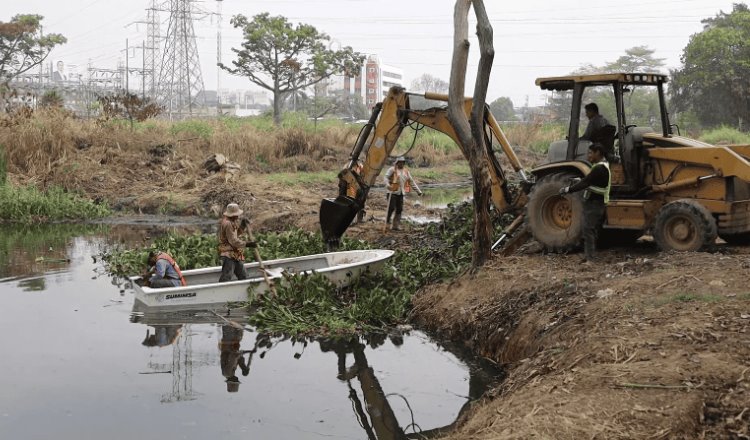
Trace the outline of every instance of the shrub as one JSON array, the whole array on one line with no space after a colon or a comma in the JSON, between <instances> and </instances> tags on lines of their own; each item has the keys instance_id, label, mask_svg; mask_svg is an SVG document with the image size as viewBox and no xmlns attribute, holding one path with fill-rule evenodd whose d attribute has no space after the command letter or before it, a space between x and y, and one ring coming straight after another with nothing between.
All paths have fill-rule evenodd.
<instances>
[{"instance_id":1,"label":"shrub","mask_svg":"<svg viewBox=\"0 0 750 440\"><path fill-rule=\"evenodd\" d=\"M736 129L726 126L721 126L721 127L706 131L700 136L699 140L715 145L730 144L750 144L750 134L744 133Z\"/></svg>"}]
</instances>

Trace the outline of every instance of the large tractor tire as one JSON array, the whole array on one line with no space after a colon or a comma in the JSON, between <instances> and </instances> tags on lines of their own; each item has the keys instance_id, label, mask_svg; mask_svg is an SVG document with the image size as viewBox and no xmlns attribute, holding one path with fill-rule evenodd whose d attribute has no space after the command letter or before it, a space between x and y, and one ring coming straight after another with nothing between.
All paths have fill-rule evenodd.
<instances>
[{"instance_id":1,"label":"large tractor tire","mask_svg":"<svg viewBox=\"0 0 750 440\"><path fill-rule=\"evenodd\" d=\"M715 242L718 234L716 222L710 211L698 202L690 199L685 199L668 203L662 207L656 217L653 234L656 242L662 250L689 251L696 251Z\"/></svg>"},{"instance_id":2,"label":"large tractor tire","mask_svg":"<svg viewBox=\"0 0 750 440\"><path fill-rule=\"evenodd\" d=\"M559 195L559 189L570 184L574 175L567 173L547 175L535 184L530 194L526 209L526 219L528 228L534 238L547 249L553 251L565 251L578 245L582 237L583 219L583 202L580 193L570 194L563 196Z\"/></svg>"}]
</instances>

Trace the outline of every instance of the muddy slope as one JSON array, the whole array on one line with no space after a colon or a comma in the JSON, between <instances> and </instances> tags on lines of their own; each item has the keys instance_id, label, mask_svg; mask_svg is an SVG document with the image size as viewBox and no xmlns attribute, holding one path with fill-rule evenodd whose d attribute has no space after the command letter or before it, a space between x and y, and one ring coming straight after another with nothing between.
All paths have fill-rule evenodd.
<instances>
[{"instance_id":1,"label":"muddy slope","mask_svg":"<svg viewBox=\"0 0 750 440\"><path fill-rule=\"evenodd\" d=\"M750 439L750 299L748 249L724 248L717 253L659 254L648 242L633 250L604 252L605 264L599 266L579 265L579 255L545 255L533 252L497 260L476 275L467 275L452 283L430 287L416 296L414 316L421 326L450 339L464 341L477 353L507 367L508 379L470 412L448 439Z\"/></svg>"}]
</instances>

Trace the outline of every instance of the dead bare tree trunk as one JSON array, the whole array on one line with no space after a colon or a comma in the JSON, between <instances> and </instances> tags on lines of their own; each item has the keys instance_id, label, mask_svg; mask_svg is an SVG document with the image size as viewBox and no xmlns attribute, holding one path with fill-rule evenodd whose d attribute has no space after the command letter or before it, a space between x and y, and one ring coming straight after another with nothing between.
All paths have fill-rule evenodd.
<instances>
[{"instance_id":1,"label":"dead bare tree trunk","mask_svg":"<svg viewBox=\"0 0 750 440\"><path fill-rule=\"evenodd\" d=\"M486 13L483 0L457 0L454 11L454 43L449 90L448 117L459 139L462 152L469 163L473 182L473 201L475 217L472 262L473 268L482 267L491 256L492 234L492 225L489 209L491 197L491 185L485 141L484 122L486 96L492 64L494 59L493 30ZM468 13L472 3L477 19L477 32L480 48L480 59L475 86L470 120L467 120L464 108L465 100L464 88L470 43L468 39Z\"/></svg>"}]
</instances>

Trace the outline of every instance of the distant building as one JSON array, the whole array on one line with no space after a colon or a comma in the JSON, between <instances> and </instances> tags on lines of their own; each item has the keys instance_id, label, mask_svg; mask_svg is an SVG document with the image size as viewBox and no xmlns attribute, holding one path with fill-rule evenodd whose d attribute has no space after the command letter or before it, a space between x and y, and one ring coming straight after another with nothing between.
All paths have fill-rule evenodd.
<instances>
[{"instance_id":1,"label":"distant building","mask_svg":"<svg viewBox=\"0 0 750 440\"><path fill-rule=\"evenodd\" d=\"M382 63L376 55L370 55L366 61L359 75L353 76L349 75L345 75L333 77L328 81L328 90L333 91L344 90L348 92L362 97L365 105L368 109L372 109L376 103L382 101L392 86L404 86L404 73L402 69Z\"/></svg>"}]
</instances>

